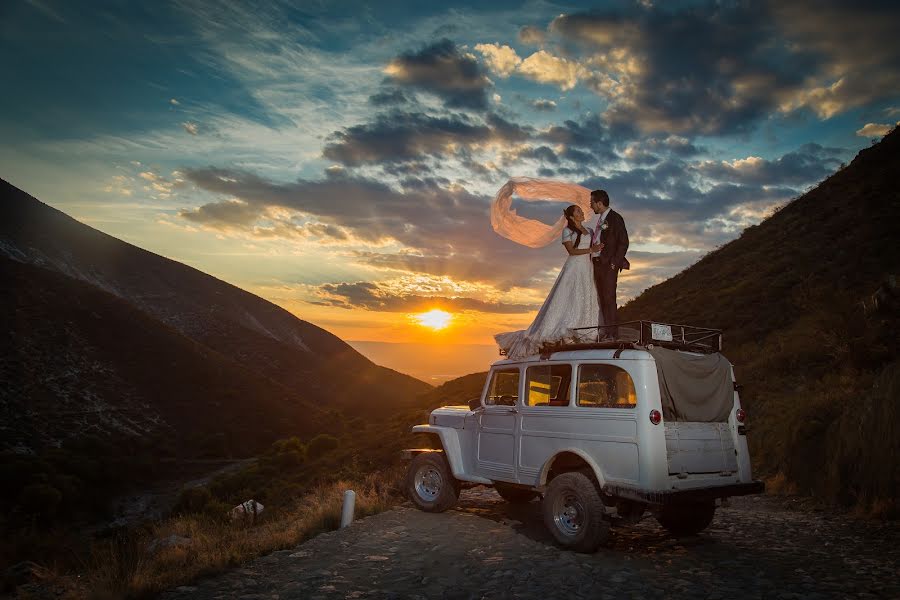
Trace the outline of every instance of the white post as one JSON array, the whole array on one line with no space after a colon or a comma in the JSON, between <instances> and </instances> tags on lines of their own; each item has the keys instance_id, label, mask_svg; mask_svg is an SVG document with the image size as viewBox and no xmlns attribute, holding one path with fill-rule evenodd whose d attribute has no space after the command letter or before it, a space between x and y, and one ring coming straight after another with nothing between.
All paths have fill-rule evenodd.
<instances>
[{"instance_id":1,"label":"white post","mask_svg":"<svg viewBox=\"0 0 900 600\"><path fill-rule=\"evenodd\" d=\"M353 520L355 505L355 500L356 496L355 492L351 490L347 490L344 494L340 526L342 528L349 526Z\"/></svg>"}]
</instances>

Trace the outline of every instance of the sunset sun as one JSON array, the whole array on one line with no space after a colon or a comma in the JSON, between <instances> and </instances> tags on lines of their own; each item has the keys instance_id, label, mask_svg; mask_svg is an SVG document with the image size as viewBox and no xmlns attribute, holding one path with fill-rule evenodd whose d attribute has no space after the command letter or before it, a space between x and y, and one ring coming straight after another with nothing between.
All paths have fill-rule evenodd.
<instances>
[{"instance_id":1,"label":"sunset sun","mask_svg":"<svg viewBox=\"0 0 900 600\"><path fill-rule=\"evenodd\" d=\"M451 322L453 315L445 311L438 309L433 309L429 311L412 315L412 318L420 325L437 331L446 328Z\"/></svg>"}]
</instances>

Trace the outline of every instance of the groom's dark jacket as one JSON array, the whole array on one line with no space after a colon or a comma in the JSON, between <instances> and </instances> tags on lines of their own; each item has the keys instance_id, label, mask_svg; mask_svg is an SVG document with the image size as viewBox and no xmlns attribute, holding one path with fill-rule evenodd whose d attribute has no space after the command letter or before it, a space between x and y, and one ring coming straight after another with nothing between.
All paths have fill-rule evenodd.
<instances>
[{"instance_id":1,"label":"groom's dark jacket","mask_svg":"<svg viewBox=\"0 0 900 600\"><path fill-rule=\"evenodd\" d=\"M621 215L614 210L610 210L605 221L608 227L600 232L599 241L604 244L604 248L596 259L602 264L613 263L619 270L630 269L630 264L625 257L629 244L628 236L624 220ZM597 227L601 226L598 220Z\"/></svg>"}]
</instances>

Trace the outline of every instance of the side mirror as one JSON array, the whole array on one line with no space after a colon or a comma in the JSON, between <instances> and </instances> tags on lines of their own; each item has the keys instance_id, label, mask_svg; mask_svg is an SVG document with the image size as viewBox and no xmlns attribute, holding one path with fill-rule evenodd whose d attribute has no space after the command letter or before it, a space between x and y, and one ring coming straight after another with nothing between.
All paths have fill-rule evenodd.
<instances>
[{"instance_id":1,"label":"side mirror","mask_svg":"<svg viewBox=\"0 0 900 600\"><path fill-rule=\"evenodd\" d=\"M471 410L475 410L481 407L481 399L479 396L478 398L474 398L469 400L468 403L468 408Z\"/></svg>"}]
</instances>

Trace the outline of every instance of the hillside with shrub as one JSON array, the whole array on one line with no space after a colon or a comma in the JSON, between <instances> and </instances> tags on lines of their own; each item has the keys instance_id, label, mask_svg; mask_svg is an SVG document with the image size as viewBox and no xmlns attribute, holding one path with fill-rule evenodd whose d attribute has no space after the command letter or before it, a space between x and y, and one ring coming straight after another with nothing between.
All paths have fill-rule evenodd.
<instances>
[{"instance_id":1,"label":"hillside with shrub","mask_svg":"<svg viewBox=\"0 0 900 600\"><path fill-rule=\"evenodd\" d=\"M897 514L900 471L890 461L900 453L900 426L897 419L900 388L900 316L895 309L874 310L873 293L900 273L900 130L895 130L874 146L860 152L851 163L756 226L749 227L737 239L712 252L683 272L645 291L620 310L620 321L643 319L724 329L724 352L735 365L736 378L743 384L742 403L751 416L749 442L756 473L786 488L881 514Z\"/></svg>"},{"instance_id":2,"label":"hillside with shrub","mask_svg":"<svg viewBox=\"0 0 900 600\"><path fill-rule=\"evenodd\" d=\"M78 222L0 180L0 312L4 314L0 366L0 568L23 559L68 564L90 540L89 532L116 518L117 497L167 485L173 488L208 471L262 454L259 464L265 473L269 446L278 439L296 440L295 449L276 453L279 466L298 464L334 448L348 413L371 416L405 408L431 385L373 363L336 336L259 297L192 268L131 245Z\"/></svg>"}]
</instances>

